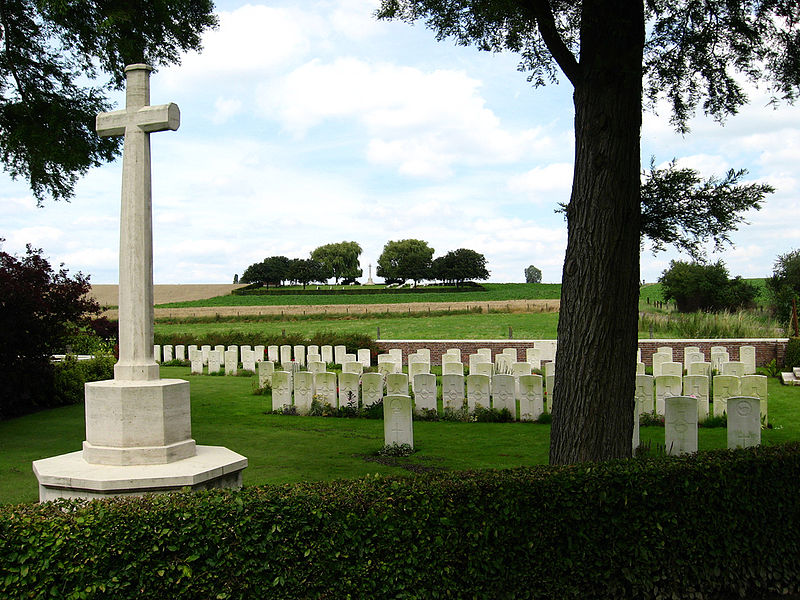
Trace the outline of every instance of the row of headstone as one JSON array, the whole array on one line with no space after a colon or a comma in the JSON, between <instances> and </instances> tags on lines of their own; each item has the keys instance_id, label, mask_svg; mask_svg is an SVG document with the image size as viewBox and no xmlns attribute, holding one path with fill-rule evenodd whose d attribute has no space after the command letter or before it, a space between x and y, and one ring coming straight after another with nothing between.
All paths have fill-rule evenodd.
<instances>
[{"instance_id":1,"label":"row of headstone","mask_svg":"<svg viewBox=\"0 0 800 600\"><path fill-rule=\"evenodd\" d=\"M665 416L665 401L667 397L682 396L696 397L698 412L697 418L702 422L710 416L710 405L713 404L713 416L718 417L727 412L727 402L729 398L740 396L755 397L759 399L759 414L765 425L768 421L768 390L767 377L760 375L748 375L740 377L724 375L717 375L711 378L706 375L688 375L683 377L675 375L666 375L654 376L643 374L637 374L635 392L638 414L651 413Z\"/></svg>"},{"instance_id":2,"label":"row of headstone","mask_svg":"<svg viewBox=\"0 0 800 600\"><path fill-rule=\"evenodd\" d=\"M353 407L374 405L387 396L409 396L409 385L413 393L415 410L437 410L438 387L436 375L425 373L416 374L412 380L404 373L361 373L343 372L338 374L325 372L274 370L272 362L266 361L259 366L259 381L262 386L269 381L272 388L273 410L281 410L293 404L301 414L309 411L314 397L334 407ZM490 378L485 375L445 375L441 377L442 408L456 410L465 408L473 413L478 407L508 410L514 420L536 420L545 410L545 397L542 375L523 375L517 378L501 374Z\"/></svg>"},{"instance_id":3,"label":"row of headstone","mask_svg":"<svg viewBox=\"0 0 800 600\"><path fill-rule=\"evenodd\" d=\"M677 361L671 346L658 347L656 352L652 356L652 368L654 376L682 374L685 370L688 374L703 374L710 375L712 370L724 375L742 376L756 374L756 348L752 346L740 346L739 351L739 361L731 361L729 352L725 346L711 346L708 362L700 347L694 346L687 346L683 348L682 362ZM637 367L637 372L644 372L641 360L641 354L638 355L640 363Z\"/></svg>"},{"instance_id":4,"label":"row of headstone","mask_svg":"<svg viewBox=\"0 0 800 600\"><path fill-rule=\"evenodd\" d=\"M665 398L665 447L668 454L692 453L698 451L698 399L692 396L669 396ZM761 441L761 421L759 415L760 400L756 397L732 396L727 399L728 414L727 421L727 448L757 446Z\"/></svg>"}]
</instances>

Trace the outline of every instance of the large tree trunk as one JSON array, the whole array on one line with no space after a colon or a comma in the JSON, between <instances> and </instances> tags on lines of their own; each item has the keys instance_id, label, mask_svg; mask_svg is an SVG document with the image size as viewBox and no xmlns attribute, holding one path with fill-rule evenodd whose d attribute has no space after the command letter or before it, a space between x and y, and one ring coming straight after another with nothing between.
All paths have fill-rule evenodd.
<instances>
[{"instance_id":1,"label":"large tree trunk","mask_svg":"<svg viewBox=\"0 0 800 600\"><path fill-rule=\"evenodd\" d=\"M562 283L550 456L551 464L595 461L632 455L640 243L640 137L642 106L642 59L644 39L643 0L584 0L582 13L580 66L574 93L576 154L572 194L567 212L568 240Z\"/></svg>"}]
</instances>

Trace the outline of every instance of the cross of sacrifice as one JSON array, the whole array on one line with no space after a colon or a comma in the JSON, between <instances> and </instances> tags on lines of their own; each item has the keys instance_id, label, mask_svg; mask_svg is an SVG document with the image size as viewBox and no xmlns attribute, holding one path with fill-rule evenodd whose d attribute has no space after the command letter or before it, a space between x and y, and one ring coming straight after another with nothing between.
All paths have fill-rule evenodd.
<instances>
[{"instance_id":1,"label":"cross of sacrifice","mask_svg":"<svg viewBox=\"0 0 800 600\"><path fill-rule=\"evenodd\" d=\"M96 130L100 136L124 136L120 231L119 272L119 360L115 367L115 380L159 380L159 370L153 356L153 268L150 133L178 129L180 122L180 113L177 105L173 103L150 106L149 79L152 67L144 64L134 64L126 67L126 109L98 114L96 120Z\"/></svg>"}]
</instances>

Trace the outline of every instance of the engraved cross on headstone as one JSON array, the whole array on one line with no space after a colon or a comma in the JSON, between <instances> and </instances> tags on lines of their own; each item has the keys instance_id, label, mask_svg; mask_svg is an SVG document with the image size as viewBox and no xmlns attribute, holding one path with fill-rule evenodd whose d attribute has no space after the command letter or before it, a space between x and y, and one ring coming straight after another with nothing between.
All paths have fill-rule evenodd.
<instances>
[{"instance_id":1,"label":"engraved cross on headstone","mask_svg":"<svg viewBox=\"0 0 800 600\"><path fill-rule=\"evenodd\" d=\"M126 67L126 109L99 114L96 119L96 130L100 136L124 136L120 229L119 274L119 360L115 366L115 380L159 380L159 369L153 357L153 265L151 167L149 134L153 132L178 129L180 122L179 107L174 103L150 106L149 77L153 67L143 64L134 64Z\"/></svg>"}]
</instances>

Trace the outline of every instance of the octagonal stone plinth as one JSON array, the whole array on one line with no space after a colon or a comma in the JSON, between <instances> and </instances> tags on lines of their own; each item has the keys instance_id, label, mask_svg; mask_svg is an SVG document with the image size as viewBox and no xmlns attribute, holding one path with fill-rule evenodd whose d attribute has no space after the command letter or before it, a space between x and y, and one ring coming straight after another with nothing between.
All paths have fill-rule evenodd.
<instances>
[{"instance_id":1,"label":"octagonal stone plinth","mask_svg":"<svg viewBox=\"0 0 800 600\"><path fill-rule=\"evenodd\" d=\"M161 464L174 462L194 456L196 451L195 441L191 438L190 393L188 381L174 379L147 381L127 381L111 380L87 383L85 387L86 437L83 447L83 457L88 463L119 466Z\"/></svg>"},{"instance_id":2,"label":"octagonal stone plinth","mask_svg":"<svg viewBox=\"0 0 800 600\"><path fill-rule=\"evenodd\" d=\"M33 462L33 470L39 482L39 498L41 502L63 498L76 498L93 499L113 496L140 495L177 491L187 489L196 490L218 488L241 488L243 469L247 467L247 458L224 447L208 446L197 446L195 455L187 459L167 464L120 466L92 464L85 461L80 451L44 459Z\"/></svg>"}]
</instances>

